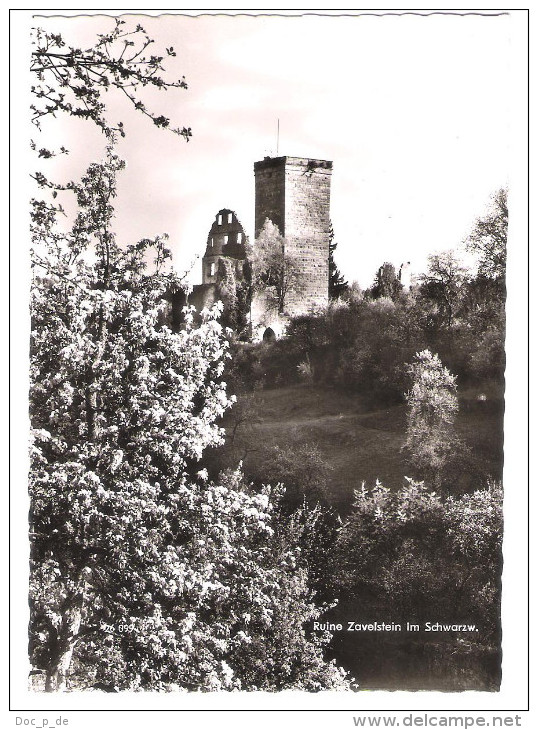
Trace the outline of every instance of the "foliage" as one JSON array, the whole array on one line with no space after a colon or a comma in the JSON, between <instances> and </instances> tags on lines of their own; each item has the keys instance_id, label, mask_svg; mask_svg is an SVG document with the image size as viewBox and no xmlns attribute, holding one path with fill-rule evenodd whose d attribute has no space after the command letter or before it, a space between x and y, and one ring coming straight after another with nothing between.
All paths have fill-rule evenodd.
<instances>
[{"instance_id":1,"label":"foliage","mask_svg":"<svg viewBox=\"0 0 538 730\"><path fill-rule=\"evenodd\" d=\"M153 246L159 263L169 255L161 241L145 242L120 251L109 228L112 215L110 200L115 194L115 174L121 163L110 153L107 163L91 165L80 186L75 187L80 210L71 233L64 241L48 234L52 218L35 217L33 229L36 274L32 291L31 390L30 399L33 439L33 458L30 478L33 575L34 611L34 618L45 637L50 682L62 684L74 639L70 604L78 604L78 623L92 572L108 585L107 564L126 566L127 555L119 557L127 533L141 518L150 534L165 508L158 497L180 479L189 460L198 459L206 446L219 441L221 432L214 422L230 402L219 379L226 345L213 314L198 331L187 325L185 331L176 335L157 325L166 281L159 272L146 277L141 255ZM88 265L81 254L93 244L96 265Z\"/></svg>"},{"instance_id":2,"label":"foliage","mask_svg":"<svg viewBox=\"0 0 538 730\"><path fill-rule=\"evenodd\" d=\"M286 309L287 298L292 291L297 292L301 290L301 269L295 256L289 252L286 240L280 233L278 227L267 218L263 227L255 241L254 246L250 247L248 254L252 272L252 292L265 296L268 308L276 310L280 314L285 313Z\"/></svg>"},{"instance_id":3,"label":"foliage","mask_svg":"<svg viewBox=\"0 0 538 730\"><path fill-rule=\"evenodd\" d=\"M240 336L248 336L249 327L248 316L250 293L250 282L242 275L238 276L234 260L224 257L219 259L217 274L217 282L220 299L223 305L223 310L220 321L223 326L230 329Z\"/></svg>"},{"instance_id":4,"label":"foliage","mask_svg":"<svg viewBox=\"0 0 538 730\"><path fill-rule=\"evenodd\" d=\"M233 376L251 387L270 387L277 384L291 384L301 381L305 374L314 385L333 386L362 393L374 403L388 403L401 401L407 378L405 366L419 347L423 347L426 343L408 300L403 298L396 303L386 299L372 300L352 298L348 301L341 299L333 304L324 312L296 317L289 324L285 337L274 343L269 351L261 347L251 346L234 353L234 359L231 365Z\"/></svg>"},{"instance_id":5,"label":"foliage","mask_svg":"<svg viewBox=\"0 0 538 730\"><path fill-rule=\"evenodd\" d=\"M401 293L403 287L397 275L393 264L386 262L378 269L373 286L368 291L368 296L373 299L386 298L395 301Z\"/></svg>"},{"instance_id":6,"label":"foliage","mask_svg":"<svg viewBox=\"0 0 538 730\"><path fill-rule=\"evenodd\" d=\"M311 384L313 381L313 369L307 353L306 359L300 362L297 367L298 375L302 381Z\"/></svg>"},{"instance_id":7,"label":"foliage","mask_svg":"<svg viewBox=\"0 0 538 730\"><path fill-rule=\"evenodd\" d=\"M494 196L487 215L478 219L466 241L467 249L476 255L478 262L478 274L467 284L464 305L465 309L464 318L472 330L474 341L470 349L469 365L471 374L475 379L490 379L503 384L505 361L504 343L505 337L506 261L508 222L507 190L501 188Z\"/></svg>"},{"instance_id":8,"label":"foliage","mask_svg":"<svg viewBox=\"0 0 538 730\"><path fill-rule=\"evenodd\" d=\"M478 274L489 279L504 281L506 273L506 260L508 221L507 189L501 188L494 195L487 215L478 219L466 240L467 248L478 257Z\"/></svg>"},{"instance_id":9,"label":"foliage","mask_svg":"<svg viewBox=\"0 0 538 730\"><path fill-rule=\"evenodd\" d=\"M150 48L154 42L139 23L134 30L127 29L125 20L114 18L115 26L110 32L99 35L95 45L85 50L67 45L61 35L36 28L33 34L33 47L30 70L37 80L32 89L35 99L31 107L33 123L39 128L43 119L49 115L55 117L58 112L64 112L71 116L92 121L100 128L110 141L125 135L123 122L111 124L107 118L103 94L114 88L128 99L135 109L151 119L156 126L169 129L188 140L191 135L190 128L170 128L170 120L162 115L157 115L143 103L139 96L140 90L147 86L159 89L188 88L184 78L174 81L168 81L162 76L164 58L177 55L173 47L167 48L164 54L150 54ZM39 157L49 158L55 153L44 148L39 151Z\"/></svg>"},{"instance_id":10,"label":"foliage","mask_svg":"<svg viewBox=\"0 0 538 730\"><path fill-rule=\"evenodd\" d=\"M431 267L420 286L400 291L395 300L385 297L374 299L357 295L351 290L342 298L330 303L326 311L293 318L286 331L286 336L273 345L270 351L253 347L234 356L234 374L251 387L270 387L281 384L296 384L305 375L314 386L333 386L362 394L373 404L380 406L401 402L409 383L407 365L416 353L428 349L438 355L462 385L483 386L485 380L491 380L497 393L503 385L504 361L504 288L502 282L481 276L471 277L452 252L430 258Z\"/></svg>"},{"instance_id":11,"label":"foliage","mask_svg":"<svg viewBox=\"0 0 538 730\"><path fill-rule=\"evenodd\" d=\"M256 393L245 392L241 393L235 390L238 395L236 403L228 410L221 423L225 431L225 438L223 444L214 448L209 448L204 454L204 466L212 478L217 478L221 472L236 468L238 464L242 464L245 478L250 478L250 474L245 467L251 453L258 450L259 440L256 434L255 427L260 421L259 415L264 403L259 399Z\"/></svg>"},{"instance_id":12,"label":"foliage","mask_svg":"<svg viewBox=\"0 0 538 730\"><path fill-rule=\"evenodd\" d=\"M504 276L494 279L479 275L467 284L464 303L465 310L462 325L466 325L468 343L465 354L467 359L465 370L471 380L482 383L489 380L504 387L506 318L505 313L505 302L506 294Z\"/></svg>"},{"instance_id":13,"label":"foliage","mask_svg":"<svg viewBox=\"0 0 538 730\"><path fill-rule=\"evenodd\" d=\"M335 319L339 326L344 325L344 330L340 332L341 349L335 374L339 385L362 393L374 402L383 403L399 402L405 379L405 371L402 363L409 352L408 336L404 329L404 322L400 319L402 312L390 299L379 299L370 302L366 300L350 308L348 312L336 312ZM346 339L346 330L350 333Z\"/></svg>"},{"instance_id":14,"label":"foliage","mask_svg":"<svg viewBox=\"0 0 538 730\"><path fill-rule=\"evenodd\" d=\"M132 556L138 581L119 626L110 624L110 617L103 621L107 651L90 635L77 654L81 679L122 689L263 690L345 688L343 672L322 660L322 641L307 634L307 626L319 616L320 610L312 602L295 536L277 525L269 488L261 494L248 494L238 472L221 475L218 483L181 484L175 491L165 525L176 532L176 541L159 529L159 537L165 538L163 545L153 543L146 548L144 558ZM117 570L117 577L124 582L123 571ZM114 663L106 660L111 656L117 657Z\"/></svg>"},{"instance_id":15,"label":"foliage","mask_svg":"<svg viewBox=\"0 0 538 730\"><path fill-rule=\"evenodd\" d=\"M392 492L378 483L370 492L364 486L356 491L353 512L340 531L339 548L348 567L344 570L346 585L356 593L385 596L386 604L392 606L392 620L402 619L420 621L434 618L438 620L480 622L483 630L482 637L487 636L496 629L498 617L496 612L499 604L502 526L502 492L495 486L456 498L450 497L444 499L423 484L409 479L406 487Z\"/></svg>"},{"instance_id":16,"label":"foliage","mask_svg":"<svg viewBox=\"0 0 538 730\"><path fill-rule=\"evenodd\" d=\"M473 374L483 382L489 379L495 382L503 382L506 358L505 349L505 334L504 327L493 320L490 324L475 342L471 351L470 364Z\"/></svg>"},{"instance_id":17,"label":"foliage","mask_svg":"<svg viewBox=\"0 0 538 730\"><path fill-rule=\"evenodd\" d=\"M329 609L336 605L335 597L338 593L339 587L340 564L335 546L342 523L337 511L320 503L308 503L308 499L304 499L290 511L290 502L284 498L277 504L280 514L277 524L283 529L288 541L299 546L300 565L308 568L307 583L319 603Z\"/></svg>"},{"instance_id":18,"label":"foliage","mask_svg":"<svg viewBox=\"0 0 538 730\"><path fill-rule=\"evenodd\" d=\"M251 474L252 478L271 483L282 483L285 487L285 500L288 505L296 505L304 500L313 505L321 501L325 501L326 484L331 468L320 452L319 447L314 443L302 443L298 442L283 446L277 444L268 446L263 449L257 474Z\"/></svg>"},{"instance_id":19,"label":"foliage","mask_svg":"<svg viewBox=\"0 0 538 730\"><path fill-rule=\"evenodd\" d=\"M460 383L476 385L488 378L502 386L504 369L505 297L504 280L491 278L481 274L474 276L462 264L454 251L430 255L428 268L418 286L403 289L392 265L386 264L380 268L375 285L363 295L352 286L340 299L330 302L326 311L292 318L284 337L268 351L254 348L238 354L238 361L234 365L235 373L252 387L297 383L304 373L314 385L331 385L362 393L379 405L398 402L408 384L406 365L417 352L427 349L438 353L442 360L459 379Z\"/></svg>"},{"instance_id":20,"label":"foliage","mask_svg":"<svg viewBox=\"0 0 538 730\"><path fill-rule=\"evenodd\" d=\"M466 272L453 251L448 251L443 253L430 255L428 259L428 270L421 278L422 283L420 290L421 295L425 300L429 300L435 307L431 322L436 328L451 327L458 312L458 307L461 301L464 290L463 286Z\"/></svg>"},{"instance_id":21,"label":"foliage","mask_svg":"<svg viewBox=\"0 0 538 730\"><path fill-rule=\"evenodd\" d=\"M270 447L258 482L285 481L287 498L276 488L246 486L239 470L228 470L210 480L202 458L206 449L223 442L220 420L232 401L222 380L227 348L218 308L204 314L198 328L187 311L184 328L176 334L164 325L165 293L182 283L168 271L170 256L163 237L119 249L112 230L117 173L124 167L110 145L105 162L91 164L81 182L56 186L36 172L37 184L52 191L53 203L32 200L33 279L30 401L32 433L30 486L31 586L30 652L33 665L47 672L47 690L99 686L115 689L272 690L349 688L343 672L323 658L328 637L312 634L311 625L327 607L315 604L314 591L330 602L337 558L343 567L342 583L374 619L380 606L392 606L395 616L415 617L428 608L438 616L473 618L486 628L476 640L485 643L497 633L500 551L500 495L493 489L446 501L413 481L397 495L381 487L357 495L356 511L341 530L336 551L337 521L315 503L322 499L329 468L314 445ZM503 332L499 318L489 327L486 288L496 278L484 267L485 286L464 287L463 274L446 256L433 260L420 292L368 301L353 295L321 314L295 320L287 338L270 349L242 348L247 377L234 362L236 382L253 386L299 375L301 363L308 363L309 378L363 392L379 402L399 398L410 356L443 328L458 343L465 342L462 323L488 352L499 352ZM146 55L151 41L139 25L131 34L121 20L89 50L66 47L61 36L37 30L31 70L36 74L34 123L60 112L96 123L111 144L124 133L123 124L108 122L103 93L114 88L159 127L169 128L169 120L148 110L137 96L145 86L185 88L184 80L168 83L161 75L164 55ZM410 393L409 451L420 468L440 475L459 446L454 436L455 380L429 352L410 369L416 381ZM290 292L301 290L299 268L278 231L268 220L250 256L254 292L269 291L269 303L282 314ZM226 266L220 274L233 327L252 293L239 287ZM58 226L60 189L75 195L79 213L68 232ZM478 350L468 359L478 374L486 371ZM55 153L43 147L37 153L44 160ZM188 140L190 130L177 128L175 132Z\"/></svg>"},{"instance_id":22,"label":"foliage","mask_svg":"<svg viewBox=\"0 0 538 730\"><path fill-rule=\"evenodd\" d=\"M461 497L444 499L421 483L408 479L406 486L398 491L390 491L378 483L369 491L364 486L356 492L354 510L339 532L337 548L341 567L341 593L352 601L364 622L382 619L405 625L407 621L424 626L425 621L453 624L475 624L478 631L465 634L388 634L375 640L377 660L386 672L390 673L390 663L402 662L404 666L423 673L434 672L444 678L444 687L494 689L499 685L500 595L501 586L502 496L500 488L494 485ZM373 644L366 639L355 651L363 652L365 662L371 660ZM462 678L463 685L457 684L464 667L468 669L469 679ZM441 664L433 658L443 657Z\"/></svg>"},{"instance_id":23,"label":"foliage","mask_svg":"<svg viewBox=\"0 0 538 730\"><path fill-rule=\"evenodd\" d=\"M140 25L132 33L124 30L125 21L117 19L111 33L99 36L94 48L84 50L67 46L61 35L35 29L31 62L34 125L41 130L41 120L61 113L92 122L105 134L108 146L105 164L92 163L80 183L52 184L40 171L33 176L40 188L51 191L53 201L31 200L32 262L35 270L32 290L31 391L32 458L30 475L31 599L30 648L33 662L47 671L47 689L64 689L76 642L88 631L89 592L106 589L112 569L125 568L130 544L122 558L117 552L130 527L147 510L145 530L150 536L165 507L159 502L160 478L174 481L189 460L198 458L204 446L221 438L213 419L229 404L222 383L204 380L220 373L225 344L213 318L207 321L205 341L191 329L175 340L168 330L157 328L165 285L163 270L170 256L163 239L144 240L122 252L117 246L111 228L117 173L123 166L111 147L119 135L124 136L123 123L110 124L103 95L113 88L127 96L137 109L151 118L157 126L168 127L169 121L148 111L137 96L141 87L182 88L185 81L168 82L161 76L163 57L145 54L151 42ZM65 211L57 199L60 190L75 195L79 211L70 230L58 226L58 216ZM155 254L154 273L148 276L144 271L151 252ZM54 156L55 152L42 146L37 153L42 160ZM188 139L191 130L172 130ZM167 437L158 443L161 426Z\"/></svg>"},{"instance_id":24,"label":"foliage","mask_svg":"<svg viewBox=\"0 0 538 730\"><path fill-rule=\"evenodd\" d=\"M415 324L408 301L403 298L396 303L389 299L371 300L367 299L351 300L328 310L326 314L302 318L295 321L289 329L288 336L298 351L297 356L301 360L308 358L312 365L315 381L362 393L375 403L399 402L405 383L406 375L404 362L413 355L415 345L424 343L423 335Z\"/></svg>"}]
</instances>

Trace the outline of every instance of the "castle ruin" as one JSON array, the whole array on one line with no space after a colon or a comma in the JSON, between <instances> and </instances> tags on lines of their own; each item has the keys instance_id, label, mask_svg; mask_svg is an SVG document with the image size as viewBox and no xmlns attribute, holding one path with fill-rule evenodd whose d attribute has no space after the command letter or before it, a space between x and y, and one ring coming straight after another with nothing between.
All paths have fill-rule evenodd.
<instances>
[{"instance_id":1,"label":"castle ruin","mask_svg":"<svg viewBox=\"0 0 538 730\"><path fill-rule=\"evenodd\" d=\"M283 311L275 311L261 291L250 296L248 314L250 337L255 340L283 334L289 318L311 312L326 307L328 303L330 214L330 190L332 162L324 160L285 156L275 158L267 157L254 164L255 186L255 239L259 236L267 219L276 226L284 240L284 254L292 256L300 274L299 281L287 291ZM248 238L235 212L224 207L216 215L208 235L205 253L202 260L202 284L195 286L188 300L199 310L209 306L219 299L230 300L230 287L234 285L246 286L249 278L249 265L247 256Z\"/></svg>"},{"instance_id":2,"label":"castle ruin","mask_svg":"<svg viewBox=\"0 0 538 730\"><path fill-rule=\"evenodd\" d=\"M211 307L217 300L222 299L222 287L226 284L230 285L235 281L243 281L248 278L247 270L248 266L246 249L248 238L235 212L229 209L225 208L218 211L208 234L205 251L202 261L202 284L194 286L189 298L189 303L195 306L198 311Z\"/></svg>"}]
</instances>

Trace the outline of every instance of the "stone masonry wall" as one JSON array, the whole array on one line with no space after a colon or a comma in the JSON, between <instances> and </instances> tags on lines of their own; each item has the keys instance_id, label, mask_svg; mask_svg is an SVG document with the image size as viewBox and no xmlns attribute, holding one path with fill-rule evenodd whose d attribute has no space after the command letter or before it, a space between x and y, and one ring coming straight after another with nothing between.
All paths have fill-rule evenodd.
<instances>
[{"instance_id":1,"label":"stone masonry wall","mask_svg":"<svg viewBox=\"0 0 538 730\"><path fill-rule=\"evenodd\" d=\"M284 235L288 243L290 252L298 258L302 271L302 291L292 292L288 300L288 307L294 314L305 313L314 308L326 306L328 302L330 205L330 187L332 168L332 163L319 160L307 160L300 158L287 158L285 181L285 226Z\"/></svg>"},{"instance_id":2,"label":"stone masonry wall","mask_svg":"<svg viewBox=\"0 0 538 730\"><path fill-rule=\"evenodd\" d=\"M266 158L262 161L256 162L254 166L255 176L255 237L258 236L267 218L273 222L279 229L281 234L284 235L285 219L285 157L279 158Z\"/></svg>"}]
</instances>

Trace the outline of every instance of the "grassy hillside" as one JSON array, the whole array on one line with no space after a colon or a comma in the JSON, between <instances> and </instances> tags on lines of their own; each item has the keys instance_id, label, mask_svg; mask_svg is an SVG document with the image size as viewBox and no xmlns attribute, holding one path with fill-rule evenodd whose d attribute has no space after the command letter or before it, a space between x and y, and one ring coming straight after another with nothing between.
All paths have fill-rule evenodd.
<instances>
[{"instance_id":1,"label":"grassy hillside","mask_svg":"<svg viewBox=\"0 0 538 730\"><path fill-rule=\"evenodd\" d=\"M249 411L244 415L246 420L238 425L238 414L245 408L247 396L240 396L237 404L227 417L225 423L229 436L236 425L234 444L236 457L243 458L246 474L257 471L258 463L269 446L277 444L281 446L314 444L330 468L327 483L326 499L343 512L347 511L353 499L353 490L359 487L364 480L370 486L378 479L387 487L398 488L409 474L401 450L405 438L406 408L404 404L375 410L360 395L302 384L261 390L248 403ZM458 434L472 450L475 460L482 470L500 479L502 468L502 402L494 394L481 401L477 390L469 389L460 394L460 410L457 421ZM476 487L471 476L464 488L472 489Z\"/></svg>"}]
</instances>

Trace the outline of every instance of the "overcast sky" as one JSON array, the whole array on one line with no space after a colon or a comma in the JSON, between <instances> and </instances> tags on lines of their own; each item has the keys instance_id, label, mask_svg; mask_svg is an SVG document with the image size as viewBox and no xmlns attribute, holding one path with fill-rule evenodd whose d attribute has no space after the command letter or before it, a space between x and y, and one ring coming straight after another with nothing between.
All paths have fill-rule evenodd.
<instances>
[{"instance_id":1,"label":"overcast sky","mask_svg":"<svg viewBox=\"0 0 538 730\"><path fill-rule=\"evenodd\" d=\"M160 47L173 46L178 55L167 63L171 77L185 76L189 88L144 96L157 112L170 116L173 124L193 128L190 143L154 127L149 120L110 98L111 115L125 122L127 137L118 147L128 169L120 176L116 218L119 241L131 241L163 232L169 233L177 270L185 270L197 254L201 256L214 215L224 206L235 210L249 236L253 236L254 208L253 162L277 153L277 119L281 128L277 154L333 160L331 214L337 242L336 262L348 281L357 280L363 288L371 284L377 268L386 260L398 265L409 260L415 272L424 270L427 254L458 246L497 188L509 184L510 156L510 43L512 20L511 16L442 15L418 16L200 16L165 15L158 17L125 16L142 24ZM101 159L104 139L84 122L66 129L54 122L43 134L56 135L73 153L63 174L79 174L91 160ZM62 33L69 44L91 46L96 33L112 28L112 19L100 17L34 19L34 23ZM201 281L201 262L195 264L193 282Z\"/></svg>"}]
</instances>

